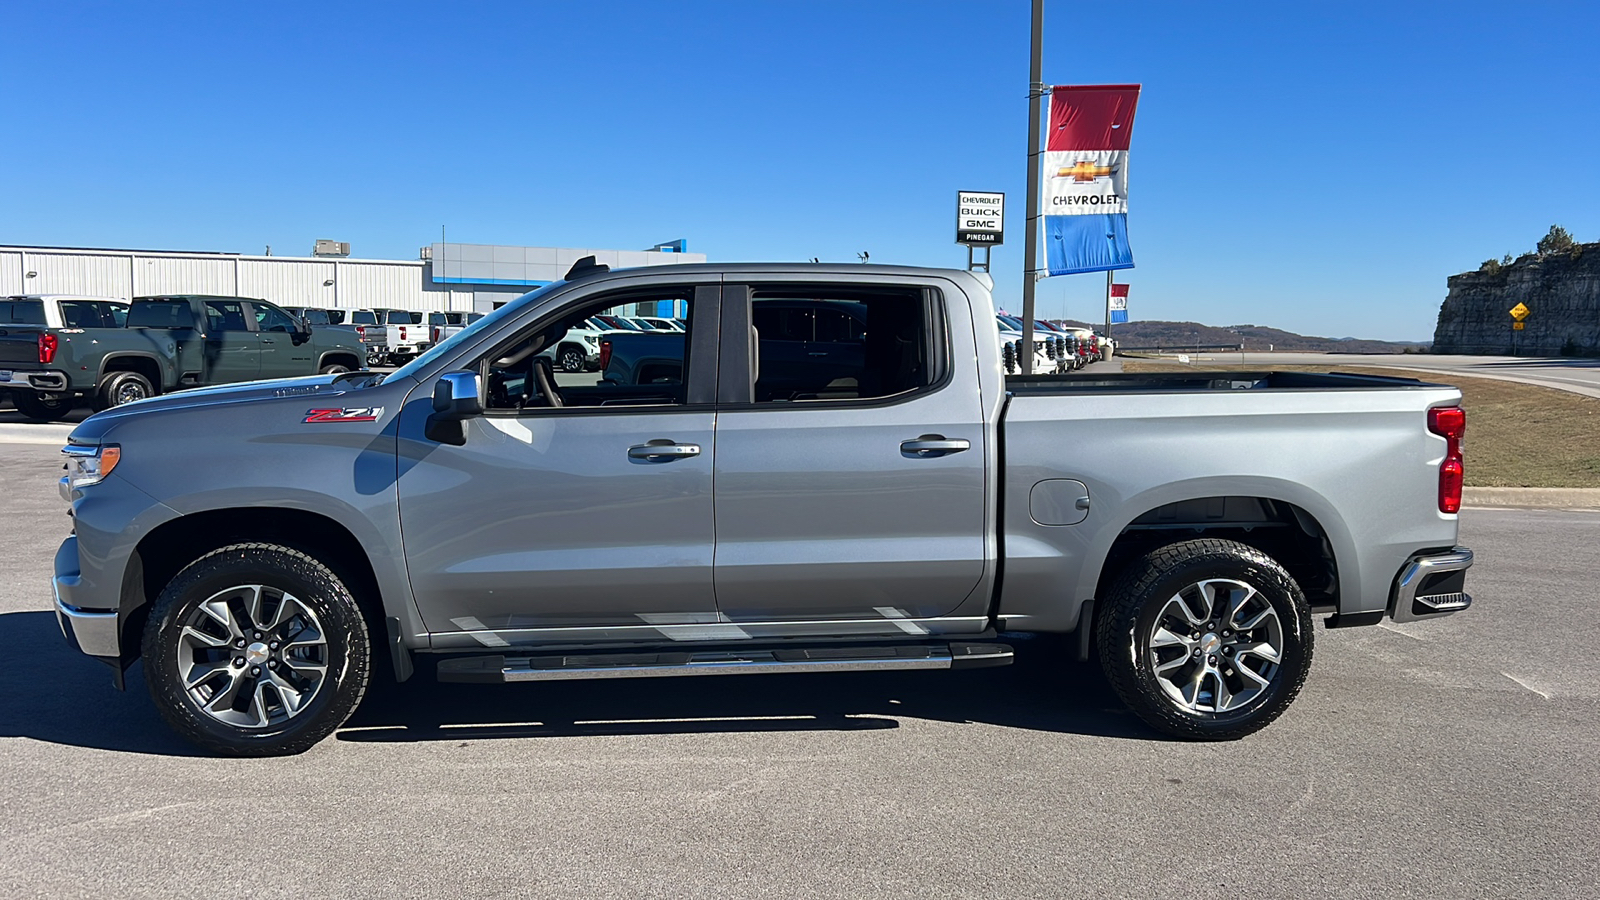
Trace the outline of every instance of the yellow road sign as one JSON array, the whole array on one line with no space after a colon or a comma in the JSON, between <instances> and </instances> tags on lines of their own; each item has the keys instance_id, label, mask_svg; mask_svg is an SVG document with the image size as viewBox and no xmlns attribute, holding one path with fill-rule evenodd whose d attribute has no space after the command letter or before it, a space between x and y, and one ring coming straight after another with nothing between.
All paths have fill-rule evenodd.
<instances>
[{"instance_id":1,"label":"yellow road sign","mask_svg":"<svg viewBox=\"0 0 1600 900\"><path fill-rule=\"evenodd\" d=\"M1509 311L1510 315L1519 322L1524 319L1530 314L1530 309L1520 302Z\"/></svg>"},{"instance_id":2,"label":"yellow road sign","mask_svg":"<svg viewBox=\"0 0 1600 900\"><path fill-rule=\"evenodd\" d=\"M1524 330L1525 326L1525 323L1521 321L1513 322L1513 330Z\"/></svg>"}]
</instances>

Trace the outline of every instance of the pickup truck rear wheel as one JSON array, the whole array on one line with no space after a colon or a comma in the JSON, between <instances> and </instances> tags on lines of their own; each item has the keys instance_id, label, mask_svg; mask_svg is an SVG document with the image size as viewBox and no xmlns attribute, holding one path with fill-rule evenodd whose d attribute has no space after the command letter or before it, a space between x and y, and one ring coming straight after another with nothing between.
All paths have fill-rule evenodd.
<instances>
[{"instance_id":1,"label":"pickup truck rear wheel","mask_svg":"<svg viewBox=\"0 0 1600 900\"><path fill-rule=\"evenodd\" d=\"M64 418L72 411L74 404L69 398L45 397L30 391L12 391L12 401L18 411L28 418L37 421L54 421Z\"/></svg>"},{"instance_id":2,"label":"pickup truck rear wheel","mask_svg":"<svg viewBox=\"0 0 1600 900\"><path fill-rule=\"evenodd\" d=\"M155 391L149 380L137 372L125 371L109 374L99 387L96 408L107 409L155 396Z\"/></svg>"},{"instance_id":3,"label":"pickup truck rear wheel","mask_svg":"<svg viewBox=\"0 0 1600 900\"><path fill-rule=\"evenodd\" d=\"M302 752L332 733L348 718L363 697L370 671L369 641L360 608L334 571L302 552L272 544L236 544L210 552L182 570L164 589L151 611L142 642L147 686L164 720L185 738L211 752L229 756L275 756Z\"/></svg>"},{"instance_id":4,"label":"pickup truck rear wheel","mask_svg":"<svg viewBox=\"0 0 1600 900\"><path fill-rule=\"evenodd\" d=\"M1152 551L1133 563L1113 585L1098 626L1097 642L1106 676L1122 699L1144 722L1167 734L1190 739L1220 740L1240 738L1266 726L1284 712L1302 687L1312 658L1313 631L1309 607L1298 585L1281 565L1259 550L1230 540L1202 539L1171 544Z\"/></svg>"},{"instance_id":5,"label":"pickup truck rear wheel","mask_svg":"<svg viewBox=\"0 0 1600 900\"><path fill-rule=\"evenodd\" d=\"M322 367L320 373L324 375L346 373L351 371L349 367L342 364L332 363Z\"/></svg>"}]
</instances>

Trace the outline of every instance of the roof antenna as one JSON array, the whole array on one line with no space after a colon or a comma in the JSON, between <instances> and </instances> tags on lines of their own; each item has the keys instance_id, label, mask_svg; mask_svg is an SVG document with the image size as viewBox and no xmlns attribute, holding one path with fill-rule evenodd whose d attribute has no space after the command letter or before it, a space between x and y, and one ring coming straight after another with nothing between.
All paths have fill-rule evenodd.
<instances>
[{"instance_id":1,"label":"roof antenna","mask_svg":"<svg viewBox=\"0 0 1600 900\"><path fill-rule=\"evenodd\" d=\"M869 261L870 257L870 253L867 251L862 251L857 253L858 259L861 263L865 263Z\"/></svg>"},{"instance_id":2,"label":"roof antenna","mask_svg":"<svg viewBox=\"0 0 1600 900\"><path fill-rule=\"evenodd\" d=\"M610 267L605 264L598 264L594 255L590 255L577 260L565 275L565 280L569 281L593 275L602 274L610 271Z\"/></svg>"}]
</instances>

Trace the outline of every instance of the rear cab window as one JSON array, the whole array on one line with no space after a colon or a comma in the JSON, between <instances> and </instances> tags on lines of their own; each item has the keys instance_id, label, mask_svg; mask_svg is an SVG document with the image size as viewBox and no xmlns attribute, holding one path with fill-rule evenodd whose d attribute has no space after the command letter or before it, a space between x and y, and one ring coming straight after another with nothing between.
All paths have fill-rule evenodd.
<instances>
[{"instance_id":1,"label":"rear cab window","mask_svg":"<svg viewBox=\"0 0 1600 900\"><path fill-rule=\"evenodd\" d=\"M47 324L43 302L39 300L13 299L9 300L0 300L0 324L22 324L43 326Z\"/></svg>"}]
</instances>

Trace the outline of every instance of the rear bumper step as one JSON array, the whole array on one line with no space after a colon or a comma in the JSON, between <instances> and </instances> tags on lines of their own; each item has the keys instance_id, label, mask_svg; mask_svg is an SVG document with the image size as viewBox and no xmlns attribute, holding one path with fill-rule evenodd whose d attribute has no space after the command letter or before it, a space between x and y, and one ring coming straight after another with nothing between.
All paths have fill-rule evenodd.
<instances>
[{"instance_id":1,"label":"rear bumper step","mask_svg":"<svg viewBox=\"0 0 1600 900\"><path fill-rule=\"evenodd\" d=\"M587 679L886 670L895 669L956 669L1006 665L1012 661L1012 647L1002 644L955 643L944 645L914 645L879 647L851 647L718 650L697 652L584 654L525 656L489 655L441 660L437 672L438 681L463 683L495 683Z\"/></svg>"},{"instance_id":2,"label":"rear bumper step","mask_svg":"<svg viewBox=\"0 0 1600 900\"><path fill-rule=\"evenodd\" d=\"M1411 558L1397 576L1389 612L1397 623L1446 615L1467 608L1471 603L1471 597L1465 591L1465 574L1474 559L1472 550L1458 547L1448 552L1421 555Z\"/></svg>"}]
</instances>

